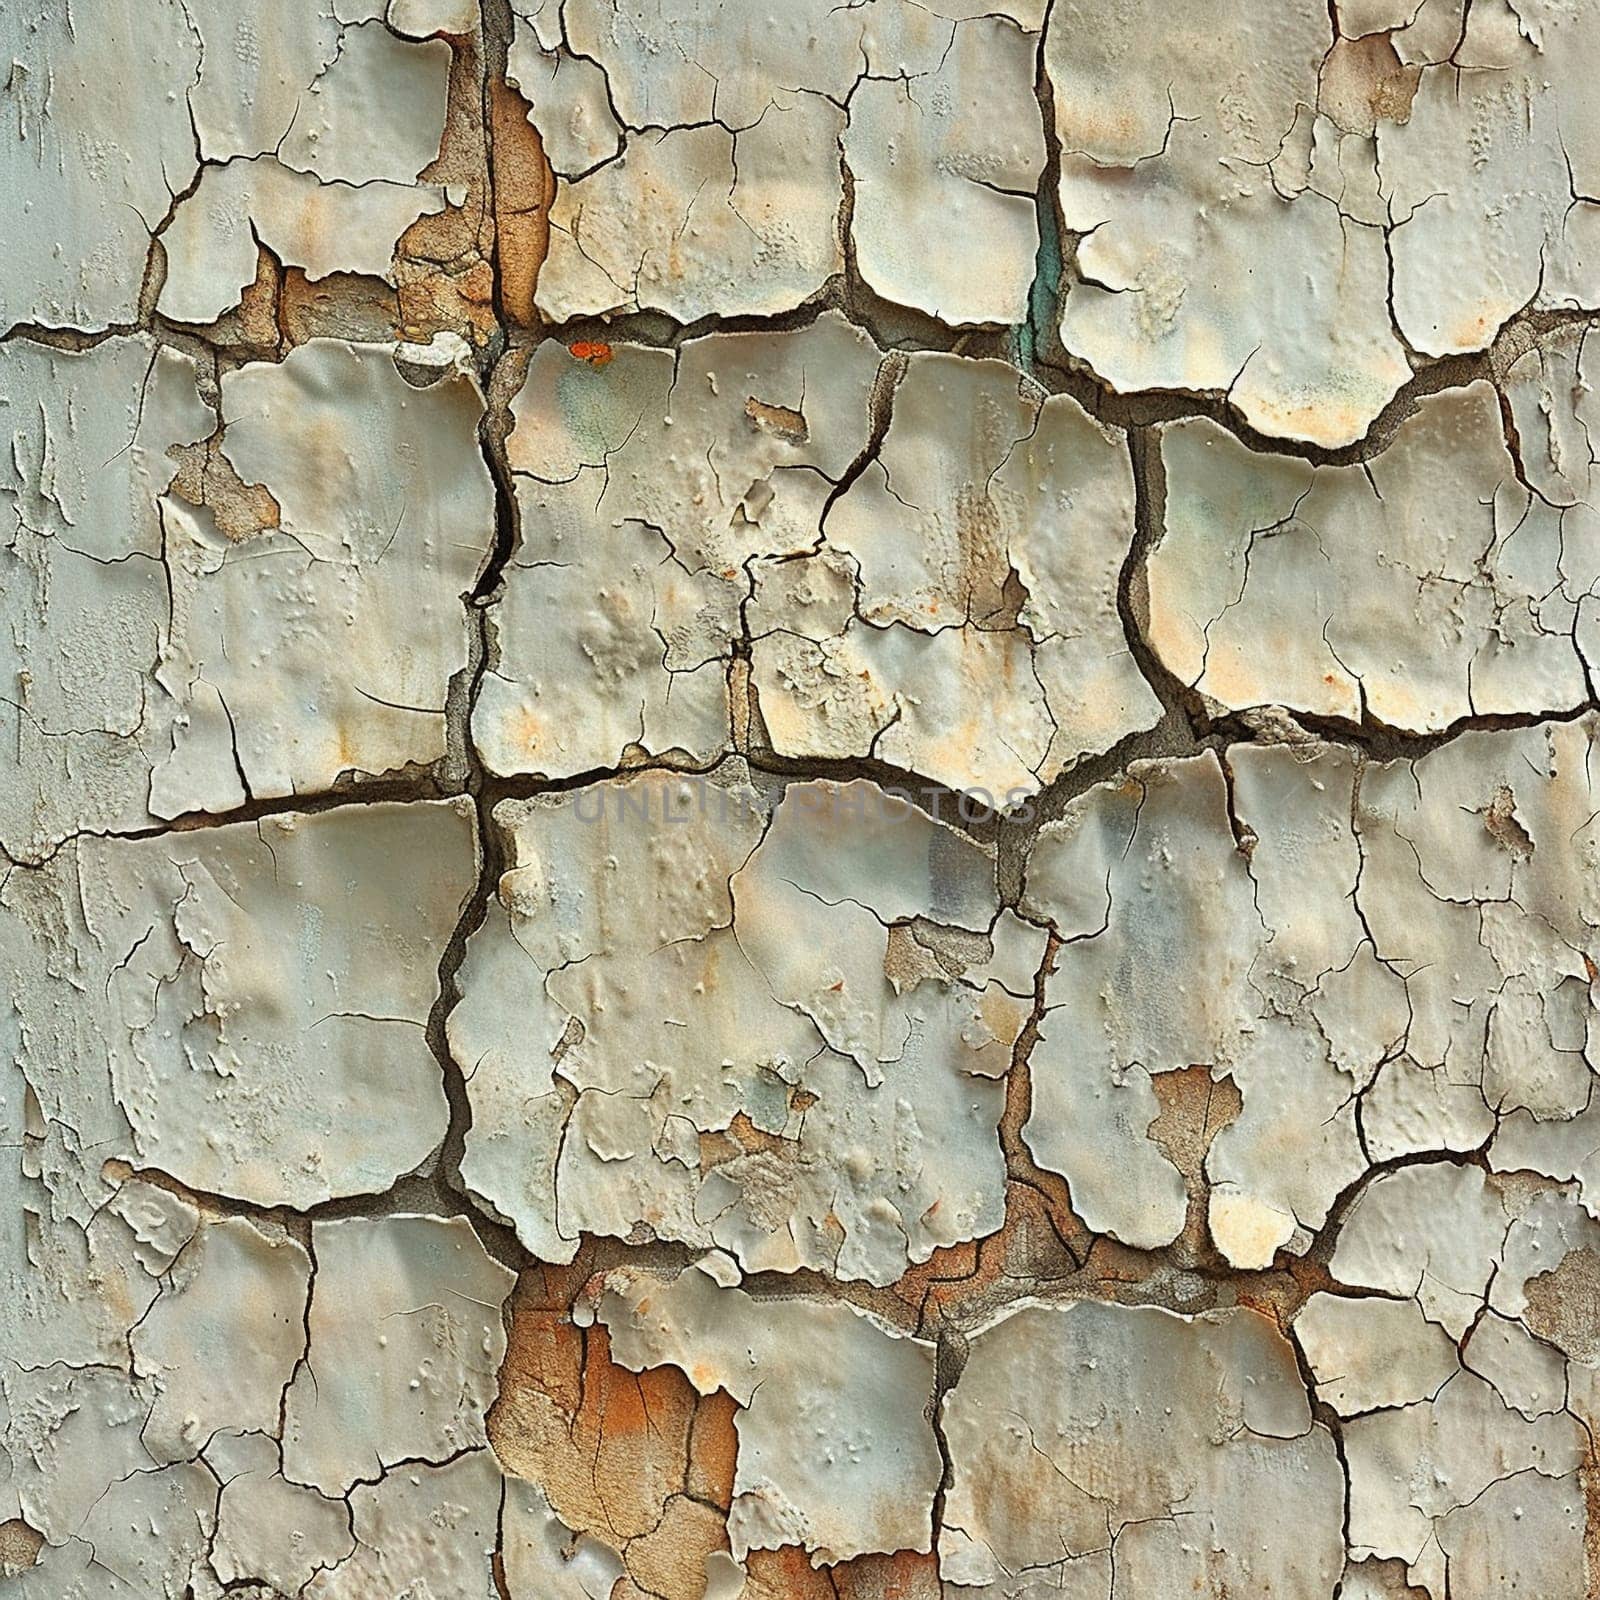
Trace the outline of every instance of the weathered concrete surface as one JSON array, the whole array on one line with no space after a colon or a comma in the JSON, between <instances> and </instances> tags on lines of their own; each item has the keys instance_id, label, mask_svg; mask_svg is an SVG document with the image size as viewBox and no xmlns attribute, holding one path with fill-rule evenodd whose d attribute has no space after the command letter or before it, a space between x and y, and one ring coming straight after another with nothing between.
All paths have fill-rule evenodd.
<instances>
[{"instance_id":1,"label":"weathered concrete surface","mask_svg":"<svg viewBox=\"0 0 1600 1600\"><path fill-rule=\"evenodd\" d=\"M0 1592L38 1600L1156 1600L1600 1598L1600 795L1600 493L1592 322L1600 312L1600 0L1287 0L1283 3L599 0L24 0L1 17L0 614Z\"/></svg>"}]
</instances>

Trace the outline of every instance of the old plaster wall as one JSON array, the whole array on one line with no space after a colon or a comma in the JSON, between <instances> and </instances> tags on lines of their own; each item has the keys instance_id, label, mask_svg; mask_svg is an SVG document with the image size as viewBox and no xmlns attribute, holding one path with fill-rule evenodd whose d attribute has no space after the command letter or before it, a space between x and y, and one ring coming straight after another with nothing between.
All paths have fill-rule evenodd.
<instances>
[{"instance_id":1,"label":"old plaster wall","mask_svg":"<svg viewBox=\"0 0 1600 1600\"><path fill-rule=\"evenodd\" d=\"M1600 352L1600 2L1569 0L245 0L15 0L0 12L0 982L0 1593L30 1600L1180 1600L1577 1600L1600 1595L1600 967Z\"/></svg>"}]
</instances>

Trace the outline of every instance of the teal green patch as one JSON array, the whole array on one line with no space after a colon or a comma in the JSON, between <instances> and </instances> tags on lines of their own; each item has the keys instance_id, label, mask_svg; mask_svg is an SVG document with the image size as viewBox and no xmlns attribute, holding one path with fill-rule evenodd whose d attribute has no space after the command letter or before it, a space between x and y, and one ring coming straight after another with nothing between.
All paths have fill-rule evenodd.
<instances>
[{"instance_id":1,"label":"teal green patch","mask_svg":"<svg viewBox=\"0 0 1600 1600\"><path fill-rule=\"evenodd\" d=\"M1031 371L1037 362L1043 329L1054 323L1058 313L1059 297L1063 271L1063 259L1058 235L1052 226L1041 226L1034 277L1030 289L1027 321L1014 329L1014 347L1016 363L1025 371Z\"/></svg>"}]
</instances>

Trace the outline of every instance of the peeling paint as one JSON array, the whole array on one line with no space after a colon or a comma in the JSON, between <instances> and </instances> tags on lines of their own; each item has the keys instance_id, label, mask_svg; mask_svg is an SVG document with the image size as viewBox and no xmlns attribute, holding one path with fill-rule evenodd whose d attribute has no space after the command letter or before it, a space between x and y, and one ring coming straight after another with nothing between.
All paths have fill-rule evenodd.
<instances>
[{"instance_id":1,"label":"peeling paint","mask_svg":"<svg viewBox=\"0 0 1600 1600\"><path fill-rule=\"evenodd\" d=\"M1044 1600L1588 1599L1600 1593L1600 1108L1593 1095L1600 954L1600 554L1592 325L1600 306L1594 0L858 1L751 8L704 0L23 1L5 17L0 167L0 976L0 1588L31 1600Z\"/></svg>"}]
</instances>

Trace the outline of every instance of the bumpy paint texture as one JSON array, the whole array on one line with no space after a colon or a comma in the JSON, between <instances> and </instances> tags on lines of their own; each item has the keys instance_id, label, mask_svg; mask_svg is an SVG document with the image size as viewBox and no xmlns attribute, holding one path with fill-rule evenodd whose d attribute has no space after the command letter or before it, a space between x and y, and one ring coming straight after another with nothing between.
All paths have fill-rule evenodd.
<instances>
[{"instance_id":1,"label":"bumpy paint texture","mask_svg":"<svg viewBox=\"0 0 1600 1600\"><path fill-rule=\"evenodd\" d=\"M188 0L17 0L0 13L0 1370L0 1598L62 1600L1596 1600L1600 1588L1600 335L1600 0Z\"/></svg>"}]
</instances>

